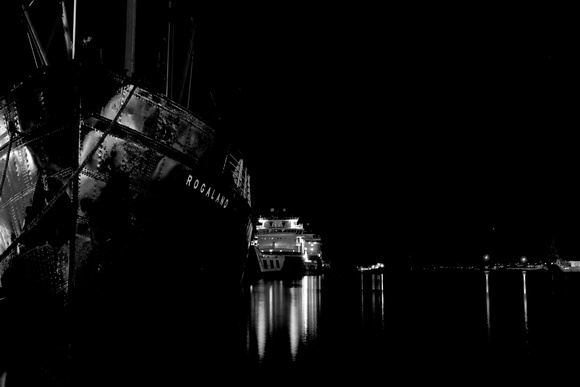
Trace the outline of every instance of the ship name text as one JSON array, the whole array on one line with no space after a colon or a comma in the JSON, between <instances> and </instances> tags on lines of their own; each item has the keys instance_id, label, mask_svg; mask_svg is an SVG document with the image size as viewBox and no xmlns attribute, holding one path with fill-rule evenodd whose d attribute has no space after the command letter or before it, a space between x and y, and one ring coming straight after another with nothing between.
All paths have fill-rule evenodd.
<instances>
[{"instance_id":1,"label":"ship name text","mask_svg":"<svg viewBox=\"0 0 580 387\"><path fill-rule=\"evenodd\" d=\"M225 209L228 205L228 199L223 195L219 193L213 188L206 183L202 182L198 179L194 179L192 175L188 175L185 185L194 189L205 195L208 198L214 201L219 205Z\"/></svg>"}]
</instances>

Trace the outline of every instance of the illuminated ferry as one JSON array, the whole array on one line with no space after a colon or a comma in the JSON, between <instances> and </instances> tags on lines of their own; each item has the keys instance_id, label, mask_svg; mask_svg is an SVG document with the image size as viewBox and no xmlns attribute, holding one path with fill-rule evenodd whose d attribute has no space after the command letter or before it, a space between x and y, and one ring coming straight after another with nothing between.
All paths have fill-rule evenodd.
<instances>
[{"instance_id":1,"label":"illuminated ferry","mask_svg":"<svg viewBox=\"0 0 580 387\"><path fill-rule=\"evenodd\" d=\"M321 239L314 234L305 234L303 224L299 223L299 217L283 217L273 216L271 217L260 217L256 226L253 244L259 264L259 269L262 274L273 274L277 273L299 275L316 268L321 257Z\"/></svg>"},{"instance_id":2,"label":"illuminated ferry","mask_svg":"<svg viewBox=\"0 0 580 387\"><path fill-rule=\"evenodd\" d=\"M151 19L137 23L136 1L128 0L121 9L126 17L125 36L116 36L110 31L118 26L109 20L119 14L119 9L104 7L102 3L78 0L80 14L76 15L78 1L54 1L23 1L16 15L2 15L21 19L24 27L5 39L18 39L22 29L22 41L30 47L26 55L10 54L10 61L22 61L24 66L37 67L21 83L0 96L0 284L9 298L51 299L60 304L89 308L85 295L92 300L120 289L128 289L133 292L155 289L155 299L163 299L167 314L175 311L168 306L191 301L189 293L201 282L219 275L221 288L240 291L252 235L250 175L242 154L221 129L217 117L202 116L190 102L192 57L174 48L185 35L193 37L192 29L178 34L179 27L169 15L177 13L178 1L150 4L161 9L154 17L166 24L167 36L157 41L165 45L158 55L165 60L160 79L166 81L158 85L155 79L141 77L136 70L136 36L152 27ZM54 26L61 32L53 36L50 52L43 48ZM125 72L115 64L121 61L114 54L124 52ZM185 81L173 76L173 68L184 69ZM39 363L52 360L36 358L32 349L29 354ZM90 18L100 13L106 17L96 21ZM92 29L83 28L82 21L91 22ZM59 16L49 23L46 18L53 13ZM75 294L76 304L66 301ZM94 302L103 308L106 302ZM53 353L44 349L40 353Z\"/></svg>"}]
</instances>

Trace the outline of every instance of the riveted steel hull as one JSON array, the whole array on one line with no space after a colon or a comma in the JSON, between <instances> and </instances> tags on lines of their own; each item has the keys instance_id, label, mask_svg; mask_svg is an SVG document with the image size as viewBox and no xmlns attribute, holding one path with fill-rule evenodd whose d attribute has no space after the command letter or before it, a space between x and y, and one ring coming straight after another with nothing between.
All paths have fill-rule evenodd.
<instances>
[{"instance_id":1,"label":"riveted steel hull","mask_svg":"<svg viewBox=\"0 0 580 387\"><path fill-rule=\"evenodd\" d=\"M174 285L176 281L194 281L202 274L227 276L229 284L239 284L242 278L251 235L249 177L240 154L233 151L228 141L197 117L166 98L109 73L93 71L86 74L73 66L66 70L45 71L20 86L0 101L0 164L5 175L0 202L0 280L5 287L28 292L65 292L72 285L80 292L93 292L111 282L111 276L122 282L135 280L138 284L145 277L159 287Z\"/></svg>"},{"instance_id":2,"label":"riveted steel hull","mask_svg":"<svg viewBox=\"0 0 580 387\"><path fill-rule=\"evenodd\" d=\"M44 369L39 379L85 384L90 381L110 383L106 376L115 371L129 378L149 376L143 369L157 367L172 369L174 362L190 358L177 349L182 345L194 348L200 340L190 332L205 332L217 322L208 311L224 299L236 309L234 296L241 292L252 231L249 177L241 155L214 129L170 100L115 75L94 69L84 70L71 64L70 68L44 70L0 99L0 167L2 172L0 204L0 281L9 307L3 309L10 327L2 327L14 341L6 347L23 353L10 355L19 360L13 369L24 367L25 378Z\"/></svg>"}]
</instances>

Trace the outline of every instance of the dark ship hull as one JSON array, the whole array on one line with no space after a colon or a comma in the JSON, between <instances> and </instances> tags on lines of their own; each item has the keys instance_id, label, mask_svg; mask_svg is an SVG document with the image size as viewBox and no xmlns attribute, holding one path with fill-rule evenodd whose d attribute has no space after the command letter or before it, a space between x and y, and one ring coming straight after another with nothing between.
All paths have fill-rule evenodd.
<instances>
[{"instance_id":1,"label":"dark ship hull","mask_svg":"<svg viewBox=\"0 0 580 387\"><path fill-rule=\"evenodd\" d=\"M109 74L92 72L86 75L69 67L70 76L46 71L29 84L23 84L0 103L0 157L6 167L0 207L0 250L2 254L0 276L3 280L14 260L32 250L40 248L58 255L63 262L69 262L70 242L74 243L73 255L76 274L92 270L105 271L103 257L112 255L138 256L139 266L150 264L157 270L166 264L158 261L163 256L176 263L175 270L184 263L193 277L201 272L218 273L240 284L251 235L250 204L247 174L240 156L233 153L228 143L199 119L165 98Z\"/></svg>"},{"instance_id":2,"label":"dark ship hull","mask_svg":"<svg viewBox=\"0 0 580 387\"><path fill-rule=\"evenodd\" d=\"M191 306L210 301L196 299L206 286L213 284L212 295L228 296L240 290L252 233L249 179L242 159L220 135L198 118L162 95L148 91L127 79L96 69L83 68L73 63L62 69L44 69L0 100L0 166L3 172L0 202L0 280L14 317L25 311L26 317L14 320L21 332L18 348L26 341L40 369L48 369L52 379L63 373L69 381L71 366L79 376L118 353L118 368L126 371L128 362L144 367L143 360L174 354L176 341L188 342L186 332L201 323L199 316L185 320ZM137 332L156 330L156 334L149 333L148 354L134 360L143 344ZM133 336L134 343L125 346L133 362L121 358L127 354L115 346Z\"/></svg>"}]
</instances>

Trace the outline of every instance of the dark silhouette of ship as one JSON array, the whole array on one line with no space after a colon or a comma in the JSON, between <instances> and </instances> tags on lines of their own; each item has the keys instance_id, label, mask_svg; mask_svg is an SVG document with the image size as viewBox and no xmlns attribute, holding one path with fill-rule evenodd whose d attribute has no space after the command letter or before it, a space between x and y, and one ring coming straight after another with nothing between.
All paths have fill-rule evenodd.
<instances>
[{"instance_id":1,"label":"dark silhouette of ship","mask_svg":"<svg viewBox=\"0 0 580 387\"><path fill-rule=\"evenodd\" d=\"M26 33L30 51L18 60L34 60L37 69L0 99L0 282L19 342L14 348L24 348L20 354L31 369L20 374L39 375L35 385L43 385L38 380L70 381L73 386L89 368L95 381L93 366L121 370L127 375L152 363L168 365L178 342L189 342L186 333L205 324L199 316L194 320L186 319L188 309L211 301L195 299L204 288L219 279L211 293L227 296L240 291L252 233L250 179L243 156L225 134L177 101L190 101L184 90L191 90L191 79L181 84L181 94L175 91L180 83L172 77L176 25L167 17L166 54L165 71L145 79L134 75L136 19L135 0L128 0L121 10L126 11L125 62L128 73L120 73L103 61L103 53L90 45L99 35L76 37L76 25L71 25L72 1L24 2L17 15L25 27L14 31ZM40 10L57 7L67 59L51 64L33 21L45 19ZM190 55L184 55L186 75L192 67ZM177 3L160 6L160 18ZM150 339L145 346L137 332L146 332ZM107 20L98 20L108 29Z\"/></svg>"}]
</instances>

